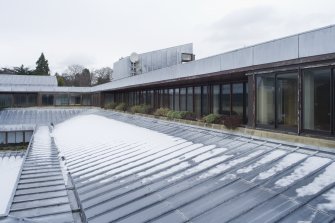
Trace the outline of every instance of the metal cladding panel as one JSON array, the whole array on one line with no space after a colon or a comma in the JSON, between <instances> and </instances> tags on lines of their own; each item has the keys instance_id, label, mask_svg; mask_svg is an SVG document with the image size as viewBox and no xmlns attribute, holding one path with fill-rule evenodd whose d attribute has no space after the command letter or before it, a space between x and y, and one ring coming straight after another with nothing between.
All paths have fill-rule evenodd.
<instances>
[{"instance_id":1,"label":"metal cladding panel","mask_svg":"<svg viewBox=\"0 0 335 223\"><path fill-rule=\"evenodd\" d=\"M113 64L113 80L120 79L131 76L130 75L130 64L129 57L124 57L126 58L123 58Z\"/></svg>"},{"instance_id":2,"label":"metal cladding panel","mask_svg":"<svg viewBox=\"0 0 335 223\"><path fill-rule=\"evenodd\" d=\"M181 53L193 53L193 44L189 43L191 44L187 44L159 50L154 51L141 54L139 54L139 63L140 69L139 73L142 74L155 71L166 67L170 67L181 63ZM113 80L117 80L131 76L131 64L128 55L128 57L123 58L118 61L114 63L113 68L114 72L113 73Z\"/></svg>"},{"instance_id":3,"label":"metal cladding panel","mask_svg":"<svg viewBox=\"0 0 335 223\"><path fill-rule=\"evenodd\" d=\"M334 42L335 38L335 26L332 26L325 28L314 31L304 33L299 35L299 56L301 57L305 57L318 55L323 54L334 53L335 51L335 46Z\"/></svg>"},{"instance_id":4,"label":"metal cladding panel","mask_svg":"<svg viewBox=\"0 0 335 223\"><path fill-rule=\"evenodd\" d=\"M228 70L237 68L241 67L252 66L253 64L253 49L252 47L249 47L241 49L234 51L225 53L220 55L221 59L221 70Z\"/></svg>"},{"instance_id":5,"label":"metal cladding panel","mask_svg":"<svg viewBox=\"0 0 335 223\"><path fill-rule=\"evenodd\" d=\"M221 68L221 65L220 56L214 56L212 57L211 57L200 60L196 63L194 63L194 68L195 72L193 75L201 74L205 74L210 73L219 72ZM190 76L192 76L191 74Z\"/></svg>"},{"instance_id":6,"label":"metal cladding panel","mask_svg":"<svg viewBox=\"0 0 335 223\"><path fill-rule=\"evenodd\" d=\"M293 36L273 41L272 41L254 46L253 49L253 53L254 57L253 59L254 65L264 64L269 63L287 60L293 59L297 59L299 57L298 46L298 35Z\"/></svg>"}]
</instances>

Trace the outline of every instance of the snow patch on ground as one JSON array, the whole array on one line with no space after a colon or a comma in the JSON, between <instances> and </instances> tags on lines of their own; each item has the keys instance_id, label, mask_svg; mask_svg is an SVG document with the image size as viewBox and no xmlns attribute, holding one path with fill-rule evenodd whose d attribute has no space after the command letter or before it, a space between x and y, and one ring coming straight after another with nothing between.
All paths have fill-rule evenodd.
<instances>
[{"instance_id":1,"label":"snow patch on ground","mask_svg":"<svg viewBox=\"0 0 335 223\"><path fill-rule=\"evenodd\" d=\"M262 180L263 180L267 179L276 174L280 172L294 164L298 162L307 157L307 155L306 154L298 153L291 153L283 158L276 164L273 167L266 171L259 173L260 174L251 181Z\"/></svg>"},{"instance_id":2,"label":"snow patch on ground","mask_svg":"<svg viewBox=\"0 0 335 223\"><path fill-rule=\"evenodd\" d=\"M327 167L324 172L323 172L316 177L314 179L312 182L304 186L297 189L296 188L297 197L301 197L313 195L321 191L322 189L335 182L335 163L333 163Z\"/></svg>"},{"instance_id":3,"label":"snow patch on ground","mask_svg":"<svg viewBox=\"0 0 335 223\"><path fill-rule=\"evenodd\" d=\"M323 166L331 161L331 160L327 158L315 157L311 157L302 163L297 167L295 169L292 173L287 176L284 177L275 182L275 187L279 188L284 187L286 187L292 184L298 180L304 177Z\"/></svg>"},{"instance_id":4,"label":"snow patch on ground","mask_svg":"<svg viewBox=\"0 0 335 223\"><path fill-rule=\"evenodd\" d=\"M21 165L22 165L23 159L22 157L18 157L12 156L10 157L0 158L0 182L1 180L0 187L0 215L5 214L7 206L10 200L17 179Z\"/></svg>"},{"instance_id":5,"label":"snow patch on ground","mask_svg":"<svg viewBox=\"0 0 335 223\"><path fill-rule=\"evenodd\" d=\"M247 173L251 172L254 169L258 167L268 163L272 161L285 154L286 154L286 152L282 150L275 150L266 155L255 163L252 164L246 167L242 168L237 171L238 174Z\"/></svg>"}]
</instances>

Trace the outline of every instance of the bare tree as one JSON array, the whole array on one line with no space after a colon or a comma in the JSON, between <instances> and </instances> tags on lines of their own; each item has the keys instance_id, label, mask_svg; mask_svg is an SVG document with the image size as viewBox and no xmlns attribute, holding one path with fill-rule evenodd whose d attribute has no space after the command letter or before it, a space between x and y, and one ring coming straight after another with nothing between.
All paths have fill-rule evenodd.
<instances>
[{"instance_id":1,"label":"bare tree","mask_svg":"<svg viewBox=\"0 0 335 223\"><path fill-rule=\"evenodd\" d=\"M102 68L93 70L92 72L94 76L94 85L97 85L107 83L111 81L112 80L112 76L113 70L109 67L104 67Z\"/></svg>"}]
</instances>

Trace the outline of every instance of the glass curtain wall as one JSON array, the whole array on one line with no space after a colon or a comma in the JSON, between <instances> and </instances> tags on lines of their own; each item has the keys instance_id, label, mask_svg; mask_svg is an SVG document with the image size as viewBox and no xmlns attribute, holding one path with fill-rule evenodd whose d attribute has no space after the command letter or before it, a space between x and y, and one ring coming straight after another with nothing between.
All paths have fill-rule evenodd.
<instances>
[{"instance_id":1,"label":"glass curtain wall","mask_svg":"<svg viewBox=\"0 0 335 223\"><path fill-rule=\"evenodd\" d=\"M221 113L220 104L220 85L214 85L213 88L213 113L215 114L219 114Z\"/></svg>"},{"instance_id":2,"label":"glass curtain wall","mask_svg":"<svg viewBox=\"0 0 335 223\"><path fill-rule=\"evenodd\" d=\"M275 123L275 107L274 109L275 101L275 75L273 74L264 74L266 75L261 75L257 76L256 81L257 91L256 89L257 99L257 107L256 105L257 112L256 123L258 124L269 125L274 125Z\"/></svg>"},{"instance_id":3,"label":"glass curtain wall","mask_svg":"<svg viewBox=\"0 0 335 223\"><path fill-rule=\"evenodd\" d=\"M3 107L8 107L12 106L12 95L10 94L0 94L0 108Z\"/></svg>"},{"instance_id":4,"label":"glass curtain wall","mask_svg":"<svg viewBox=\"0 0 335 223\"><path fill-rule=\"evenodd\" d=\"M193 87L188 87L187 90L187 111L191 111L192 112L194 111L193 106Z\"/></svg>"},{"instance_id":5,"label":"glass curtain wall","mask_svg":"<svg viewBox=\"0 0 335 223\"><path fill-rule=\"evenodd\" d=\"M174 96L173 89L169 89L169 109L173 110L174 108Z\"/></svg>"},{"instance_id":6,"label":"glass curtain wall","mask_svg":"<svg viewBox=\"0 0 335 223\"><path fill-rule=\"evenodd\" d=\"M298 103L298 73L288 73L286 74L278 74L276 81L276 98L277 122L278 126L281 126L287 128L297 128L298 123L297 119Z\"/></svg>"},{"instance_id":7,"label":"glass curtain wall","mask_svg":"<svg viewBox=\"0 0 335 223\"><path fill-rule=\"evenodd\" d=\"M197 116L201 116L201 87L199 86L195 87L194 88L194 111Z\"/></svg>"},{"instance_id":8,"label":"glass curtain wall","mask_svg":"<svg viewBox=\"0 0 335 223\"><path fill-rule=\"evenodd\" d=\"M303 73L303 128L309 130L313 130L330 131L331 115L331 69L325 69L305 70Z\"/></svg>"},{"instance_id":9,"label":"glass curtain wall","mask_svg":"<svg viewBox=\"0 0 335 223\"><path fill-rule=\"evenodd\" d=\"M186 93L186 88L180 88L180 110L182 111L186 111L187 109L187 104L186 100L187 102Z\"/></svg>"},{"instance_id":10,"label":"glass curtain wall","mask_svg":"<svg viewBox=\"0 0 335 223\"><path fill-rule=\"evenodd\" d=\"M174 91L174 110L176 111L180 111L179 94L179 88L175 88Z\"/></svg>"},{"instance_id":11,"label":"glass curtain wall","mask_svg":"<svg viewBox=\"0 0 335 223\"><path fill-rule=\"evenodd\" d=\"M208 115L209 111L208 109L209 105L209 99L208 90L208 86L202 86L202 98L201 102L202 110L202 115L205 116L203 115Z\"/></svg>"},{"instance_id":12,"label":"glass curtain wall","mask_svg":"<svg viewBox=\"0 0 335 223\"><path fill-rule=\"evenodd\" d=\"M232 84L232 114L234 115L238 115L242 117L243 117L243 100L244 97L243 92L243 83L235 83L237 84Z\"/></svg>"},{"instance_id":13,"label":"glass curtain wall","mask_svg":"<svg viewBox=\"0 0 335 223\"><path fill-rule=\"evenodd\" d=\"M222 114L225 115L230 115L231 105L231 99L230 95L231 91L230 88L230 84L224 84L223 86L222 84L222 88L221 92L222 92L221 98Z\"/></svg>"}]
</instances>

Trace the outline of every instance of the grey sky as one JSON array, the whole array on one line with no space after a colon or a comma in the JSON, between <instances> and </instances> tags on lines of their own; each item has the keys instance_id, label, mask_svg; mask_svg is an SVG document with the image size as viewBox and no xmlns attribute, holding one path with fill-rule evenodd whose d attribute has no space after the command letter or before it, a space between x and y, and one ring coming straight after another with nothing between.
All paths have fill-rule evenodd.
<instances>
[{"instance_id":1,"label":"grey sky","mask_svg":"<svg viewBox=\"0 0 335 223\"><path fill-rule=\"evenodd\" d=\"M194 50L197 59L276 38L328 25L335 23L335 0L274 0L186 0L182 1L178 0L88 0L0 0L0 67L25 65L34 68L39 55L43 51L49 62L52 72L63 72L68 65L75 64L81 64L89 68L98 68L104 66L112 67L113 63L121 57L129 55L133 51L140 53L190 42L194 42Z\"/></svg>"}]
</instances>

